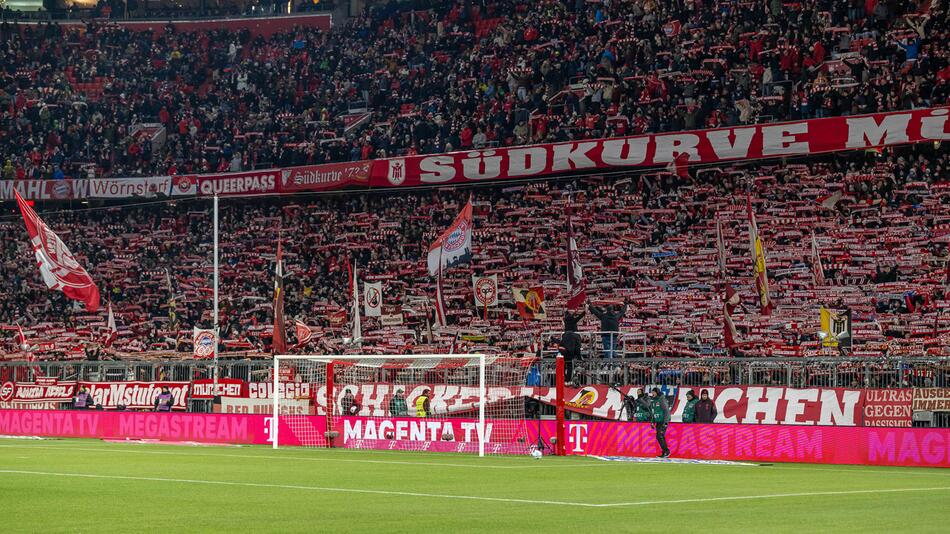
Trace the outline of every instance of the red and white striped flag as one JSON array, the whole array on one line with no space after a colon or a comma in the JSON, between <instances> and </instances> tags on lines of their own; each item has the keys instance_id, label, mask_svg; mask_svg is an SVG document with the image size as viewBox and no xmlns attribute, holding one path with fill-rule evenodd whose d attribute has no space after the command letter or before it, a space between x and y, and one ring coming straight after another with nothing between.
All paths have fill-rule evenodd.
<instances>
[{"instance_id":1,"label":"red and white striped flag","mask_svg":"<svg viewBox=\"0 0 950 534\"><path fill-rule=\"evenodd\" d=\"M825 283L823 268L821 261L820 254L816 239L814 232L812 232L812 248L813 262L812 267L816 285L821 286Z\"/></svg>"},{"instance_id":2,"label":"red and white striped flag","mask_svg":"<svg viewBox=\"0 0 950 534\"><path fill-rule=\"evenodd\" d=\"M567 263L568 297L567 308L573 310L582 307L587 299L586 290L586 283L584 278L577 245L574 237L571 213L570 200L566 208L567 224Z\"/></svg>"},{"instance_id":3,"label":"red and white striped flag","mask_svg":"<svg viewBox=\"0 0 950 534\"><path fill-rule=\"evenodd\" d=\"M729 349L737 345L736 339L737 333L732 317L734 311L740 300L738 294L730 284L726 284L725 293L725 298L723 306L724 322L723 335L725 348Z\"/></svg>"},{"instance_id":4,"label":"red and white striped flag","mask_svg":"<svg viewBox=\"0 0 950 534\"><path fill-rule=\"evenodd\" d=\"M751 196L747 195L747 208L749 225L750 241L750 250L753 257L756 289L759 296L759 302L760 312L764 315L770 315L773 307L769 294L767 271L765 255L760 236L759 235L751 201Z\"/></svg>"},{"instance_id":5,"label":"red and white striped flag","mask_svg":"<svg viewBox=\"0 0 950 534\"><path fill-rule=\"evenodd\" d=\"M48 288L61 291L69 298L83 302L87 311L94 312L98 310L100 303L99 291L89 274L76 260L63 242L45 223L14 188L15 196L24 220L36 257L37 263L44 281Z\"/></svg>"}]
</instances>

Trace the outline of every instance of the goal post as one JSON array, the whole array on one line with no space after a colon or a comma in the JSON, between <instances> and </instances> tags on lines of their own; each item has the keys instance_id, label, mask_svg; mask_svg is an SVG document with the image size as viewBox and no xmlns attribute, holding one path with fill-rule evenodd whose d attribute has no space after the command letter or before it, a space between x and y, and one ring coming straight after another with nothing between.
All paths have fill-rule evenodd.
<instances>
[{"instance_id":1,"label":"goal post","mask_svg":"<svg viewBox=\"0 0 950 534\"><path fill-rule=\"evenodd\" d=\"M537 429L529 428L525 420L525 398L531 394L526 385L527 374L535 359L481 354L436 354L370 355L335 354L331 355L275 355L273 361L272 405L274 417L270 431L274 449L286 445L311 447L441 451L478 454L514 454L527 452L536 440Z\"/></svg>"}]
</instances>

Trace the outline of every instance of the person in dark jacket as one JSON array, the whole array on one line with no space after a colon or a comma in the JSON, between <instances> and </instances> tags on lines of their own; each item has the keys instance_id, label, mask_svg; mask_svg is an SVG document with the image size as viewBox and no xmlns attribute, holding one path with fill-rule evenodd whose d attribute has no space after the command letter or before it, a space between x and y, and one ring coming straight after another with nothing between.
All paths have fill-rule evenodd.
<instances>
[{"instance_id":1,"label":"person in dark jacket","mask_svg":"<svg viewBox=\"0 0 950 534\"><path fill-rule=\"evenodd\" d=\"M565 382L573 382L574 361L580 358L581 354L581 341L580 337L577 333L578 324L585 314L583 310L576 312L565 310L564 317L564 330L559 345L559 350L564 357L565 369Z\"/></svg>"},{"instance_id":2,"label":"person in dark jacket","mask_svg":"<svg viewBox=\"0 0 950 534\"><path fill-rule=\"evenodd\" d=\"M699 401L694 391L690 390L687 394L687 401L685 405L682 420L683 423L692 423L696 422L696 406Z\"/></svg>"},{"instance_id":3,"label":"person in dark jacket","mask_svg":"<svg viewBox=\"0 0 950 534\"><path fill-rule=\"evenodd\" d=\"M174 401L173 397L168 387L165 386L155 400L155 411L164 412L170 412Z\"/></svg>"},{"instance_id":4,"label":"person in dark jacket","mask_svg":"<svg viewBox=\"0 0 950 534\"><path fill-rule=\"evenodd\" d=\"M699 423L709 424L714 423L715 419L718 414L715 404L709 397L708 391L704 390L700 393L700 398L695 407L696 422Z\"/></svg>"},{"instance_id":5,"label":"person in dark jacket","mask_svg":"<svg viewBox=\"0 0 950 534\"><path fill-rule=\"evenodd\" d=\"M662 451L658 457L663 458L668 458L671 454L665 435L670 419L670 409L666 398L659 388L653 388L651 395L651 404L652 424L656 432L656 439Z\"/></svg>"},{"instance_id":6,"label":"person in dark jacket","mask_svg":"<svg viewBox=\"0 0 950 534\"><path fill-rule=\"evenodd\" d=\"M625 316L627 309L627 305L608 305L604 307L594 305L590 305L590 310L601 322L601 331L603 351L605 358L614 358L616 354L616 349L619 336L619 328L620 320Z\"/></svg>"},{"instance_id":7,"label":"person in dark jacket","mask_svg":"<svg viewBox=\"0 0 950 534\"><path fill-rule=\"evenodd\" d=\"M90 393L85 386L81 386L74 400L73 405L74 409L91 409L94 403Z\"/></svg>"},{"instance_id":8,"label":"person in dark jacket","mask_svg":"<svg viewBox=\"0 0 950 534\"><path fill-rule=\"evenodd\" d=\"M404 417L408 415L408 410L405 397L401 389L396 389L389 403L389 415L392 417Z\"/></svg>"}]
</instances>

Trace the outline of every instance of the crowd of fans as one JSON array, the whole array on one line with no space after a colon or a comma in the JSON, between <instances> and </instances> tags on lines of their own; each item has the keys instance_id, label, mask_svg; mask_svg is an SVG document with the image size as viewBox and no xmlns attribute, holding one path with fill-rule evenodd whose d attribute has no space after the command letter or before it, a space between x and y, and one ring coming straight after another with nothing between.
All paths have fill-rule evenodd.
<instances>
[{"instance_id":1,"label":"crowd of fans","mask_svg":"<svg viewBox=\"0 0 950 534\"><path fill-rule=\"evenodd\" d=\"M314 341L303 351L346 350L340 340L351 335L352 304L347 264L354 259L362 281L383 281L383 318L363 318L363 351L398 353L444 349L535 352L540 335L562 331L566 297L565 209L569 203L592 306L620 304L618 356L643 353L661 356L723 356L723 285L717 263L716 221L722 223L728 280L742 299L734 317L739 345L731 350L733 356L921 356L942 354L950 328L947 263L950 240L950 188L945 180L950 164L948 151L930 144L882 152L859 152L774 164L743 164L694 170L688 180L666 173L489 186L463 191L428 191L403 194L353 193L319 197L226 200L221 204L221 324L225 350L268 353L271 333L274 260L278 239L285 249L285 288L288 323L296 319L314 328ZM108 352L191 351L191 327L211 327L211 200L195 199L136 206L96 207L87 210L41 213L89 270L103 294L103 310L93 315L42 285L20 218L6 215L0 222L2 269L8 285L0 300L0 321L7 337L3 352L20 356L14 323L19 322L41 357L59 357L69 348L79 358L88 341L103 337L107 301L111 301L120 335ZM448 270L445 282L450 327L441 330L432 324L431 307L436 288L424 265L428 246L456 215L471 193L475 203L474 262ZM759 313L753 280L745 200L750 191L765 249L774 311L768 316ZM842 351L821 349L817 335L821 305L852 312L854 346ZM539 287L544 290L547 319L523 320L514 308L511 287ZM472 274L497 274L501 305L487 313L474 305ZM573 319L581 332L602 330L594 313ZM599 336L589 335L582 356L601 357ZM560 337L543 337L540 349L552 350ZM820 256L824 282L812 270ZM819 255L812 253L812 229Z\"/></svg>"},{"instance_id":2,"label":"crowd of fans","mask_svg":"<svg viewBox=\"0 0 950 534\"><path fill-rule=\"evenodd\" d=\"M561 0L461 0L378 5L327 32L301 26L266 38L248 31L138 32L110 24L0 24L0 163L4 179L204 173L478 148L893 110L946 103L950 89L945 2L890 0L769 2L616 0L601 2ZM165 133L141 125L159 122Z\"/></svg>"}]
</instances>

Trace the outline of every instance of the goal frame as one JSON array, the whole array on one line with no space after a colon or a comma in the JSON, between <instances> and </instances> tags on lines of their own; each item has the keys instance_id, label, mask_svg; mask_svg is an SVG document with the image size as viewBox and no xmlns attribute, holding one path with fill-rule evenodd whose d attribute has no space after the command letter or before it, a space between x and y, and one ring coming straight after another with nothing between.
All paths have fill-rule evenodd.
<instances>
[{"instance_id":1,"label":"goal frame","mask_svg":"<svg viewBox=\"0 0 950 534\"><path fill-rule=\"evenodd\" d=\"M485 410L487 395L487 390L485 379L486 353L466 353L464 354L402 354L398 355L376 354L358 354L354 355L340 354L289 355L285 354L274 354L273 359L273 422L271 430L273 442L273 449L279 449L279 422L280 392L279 385L280 381L279 366L281 361L309 361L320 362L330 365L337 361L344 362L364 360L401 360L440 359L444 360L466 358L478 358L478 388L479 392L478 405L478 421L476 429L478 440L478 457L485 457ZM331 412L333 404L331 400L333 381L328 372L327 411L326 416L329 422L333 416Z\"/></svg>"}]
</instances>

